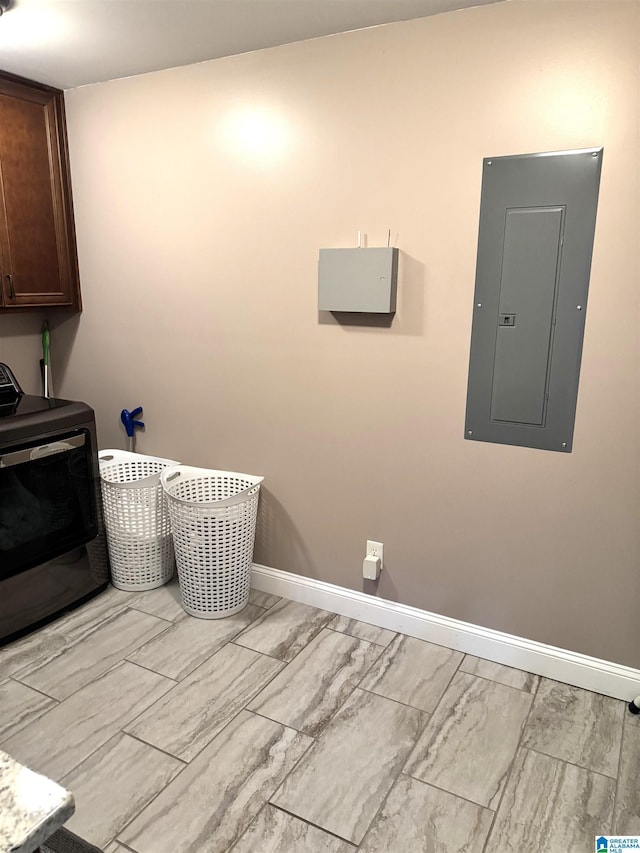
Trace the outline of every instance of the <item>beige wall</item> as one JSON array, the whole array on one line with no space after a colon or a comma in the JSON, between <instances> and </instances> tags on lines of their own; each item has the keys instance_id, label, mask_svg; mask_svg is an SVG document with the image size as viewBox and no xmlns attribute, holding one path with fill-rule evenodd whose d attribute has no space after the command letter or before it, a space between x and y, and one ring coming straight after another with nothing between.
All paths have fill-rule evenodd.
<instances>
[{"instance_id":1,"label":"beige wall","mask_svg":"<svg viewBox=\"0 0 640 853\"><path fill-rule=\"evenodd\" d=\"M42 394L42 386L39 362L42 357L42 341L41 336L45 315L38 312L18 312L18 313L0 315L0 362L7 363L12 370L18 382L25 393L34 394Z\"/></svg>"},{"instance_id":2,"label":"beige wall","mask_svg":"<svg viewBox=\"0 0 640 853\"><path fill-rule=\"evenodd\" d=\"M367 537L384 541L386 569L376 592L383 597L589 654L640 667L638 535L638 5L634 2L517 1L318 40L70 91L66 96L84 314L56 329L54 363L60 391L95 405L103 446L125 446L118 411L143 403L147 427L137 449L202 465L264 474L265 479L256 561L356 589L362 588L361 563ZM599 145L605 152L574 446L571 455L463 441L463 430L482 157ZM353 245L360 228L371 245L385 245L388 227L401 253L398 312L390 328L342 325L317 313L318 248Z\"/></svg>"}]
</instances>

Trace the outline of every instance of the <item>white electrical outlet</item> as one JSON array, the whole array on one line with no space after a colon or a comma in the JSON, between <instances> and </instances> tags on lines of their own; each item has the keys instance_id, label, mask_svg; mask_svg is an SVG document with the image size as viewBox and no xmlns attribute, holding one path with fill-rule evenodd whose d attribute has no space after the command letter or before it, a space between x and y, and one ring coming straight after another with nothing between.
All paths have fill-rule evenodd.
<instances>
[{"instance_id":1,"label":"white electrical outlet","mask_svg":"<svg viewBox=\"0 0 640 853\"><path fill-rule=\"evenodd\" d=\"M363 578L371 580L377 580L383 568L383 543L367 540L366 555L363 561Z\"/></svg>"},{"instance_id":2,"label":"white electrical outlet","mask_svg":"<svg viewBox=\"0 0 640 853\"><path fill-rule=\"evenodd\" d=\"M382 568L384 547L383 543L370 540L367 540L366 551L366 556L379 557L381 561L381 570Z\"/></svg>"}]
</instances>

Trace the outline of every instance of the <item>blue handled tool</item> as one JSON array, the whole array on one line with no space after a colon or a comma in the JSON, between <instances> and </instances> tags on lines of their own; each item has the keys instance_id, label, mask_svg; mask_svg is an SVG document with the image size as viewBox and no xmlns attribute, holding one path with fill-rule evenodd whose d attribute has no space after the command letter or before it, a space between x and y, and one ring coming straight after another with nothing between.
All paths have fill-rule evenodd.
<instances>
[{"instance_id":1,"label":"blue handled tool","mask_svg":"<svg viewBox=\"0 0 640 853\"><path fill-rule=\"evenodd\" d=\"M128 438L128 449L132 452L134 452L134 437L136 428L144 428L144 422L135 419L144 412L143 411L142 407L140 406L131 411L123 409L121 413L121 420L125 428Z\"/></svg>"}]
</instances>

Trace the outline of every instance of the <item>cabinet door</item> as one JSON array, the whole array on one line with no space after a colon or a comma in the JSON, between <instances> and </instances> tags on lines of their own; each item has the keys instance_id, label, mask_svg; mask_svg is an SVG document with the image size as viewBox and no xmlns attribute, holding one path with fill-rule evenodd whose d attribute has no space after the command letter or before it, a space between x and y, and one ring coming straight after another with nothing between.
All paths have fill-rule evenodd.
<instances>
[{"instance_id":1,"label":"cabinet door","mask_svg":"<svg viewBox=\"0 0 640 853\"><path fill-rule=\"evenodd\" d=\"M64 119L63 93L43 87L0 78L0 255L3 303L4 308L30 306L66 305L79 308L78 278L68 173Z\"/></svg>"}]
</instances>

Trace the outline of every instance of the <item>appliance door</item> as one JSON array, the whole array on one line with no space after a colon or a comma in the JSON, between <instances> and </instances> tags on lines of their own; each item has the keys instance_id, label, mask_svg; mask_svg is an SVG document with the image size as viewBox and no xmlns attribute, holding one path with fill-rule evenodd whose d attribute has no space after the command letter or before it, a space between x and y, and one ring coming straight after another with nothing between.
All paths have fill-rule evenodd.
<instances>
[{"instance_id":1,"label":"appliance door","mask_svg":"<svg viewBox=\"0 0 640 853\"><path fill-rule=\"evenodd\" d=\"M52 620L51 619L90 598L106 586L106 582L97 580L92 570L90 549L93 545L87 544L66 553L52 560L2 580L0 584L0 646Z\"/></svg>"},{"instance_id":2,"label":"appliance door","mask_svg":"<svg viewBox=\"0 0 640 853\"><path fill-rule=\"evenodd\" d=\"M0 581L65 553L93 539L98 534L98 525L91 434L87 429L79 429L49 437L47 444L41 440L0 449Z\"/></svg>"}]
</instances>

